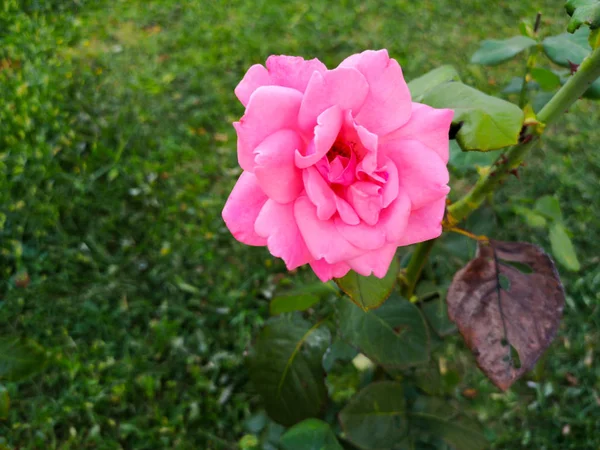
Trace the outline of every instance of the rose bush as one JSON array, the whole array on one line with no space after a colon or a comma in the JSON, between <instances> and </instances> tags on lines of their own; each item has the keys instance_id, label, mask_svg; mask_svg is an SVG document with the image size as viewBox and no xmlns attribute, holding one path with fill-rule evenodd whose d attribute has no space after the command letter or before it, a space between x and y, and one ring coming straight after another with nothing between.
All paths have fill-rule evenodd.
<instances>
[{"instance_id":1,"label":"rose bush","mask_svg":"<svg viewBox=\"0 0 600 450\"><path fill-rule=\"evenodd\" d=\"M234 91L246 109L244 116L234 124L238 136L237 151L239 164L243 170L223 209L223 219L235 238L248 245L266 246L273 255L282 258L289 270L308 263L322 281L344 276L351 269L362 275L385 276L397 248L438 237L441 233L449 178L447 167L449 148L448 132L454 111L447 109L436 109L412 101L399 64L384 49L352 55L331 71L317 59L307 61L299 57L270 56L265 65L253 65Z\"/></svg>"}]
</instances>

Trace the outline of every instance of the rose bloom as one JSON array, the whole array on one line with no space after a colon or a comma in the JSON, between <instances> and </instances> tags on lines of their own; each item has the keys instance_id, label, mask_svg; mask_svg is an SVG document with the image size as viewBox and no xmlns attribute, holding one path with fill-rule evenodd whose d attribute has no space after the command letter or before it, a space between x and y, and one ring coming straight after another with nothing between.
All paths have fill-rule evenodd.
<instances>
[{"instance_id":1,"label":"rose bloom","mask_svg":"<svg viewBox=\"0 0 600 450\"><path fill-rule=\"evenodd\" d=\"M351 269L362 275L385 276L397 248L439 237L448 188L449 129L453 110L433 108L413 101L399 65L384 49L352 55L331 71L317 59L307 61L300 57L270 56L265 65L253 65L235 89L235 94L246 108L244 116L234 124L238 136L237 153L242 172L226 203L222 214L227 227L238 241L250 245L267 246L272 255L282 258L289 271L308 263L322 281L344 276Z\"/></svg>"}]
</instances>

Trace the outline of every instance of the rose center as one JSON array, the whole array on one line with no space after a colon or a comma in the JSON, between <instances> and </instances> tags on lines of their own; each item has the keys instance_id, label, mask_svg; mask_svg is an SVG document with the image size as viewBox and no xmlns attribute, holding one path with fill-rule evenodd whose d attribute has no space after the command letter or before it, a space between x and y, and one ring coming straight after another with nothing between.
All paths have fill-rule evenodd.
<instances>
[{"instance_id":1,"label":"rose center","mask_svg":"<svg viewBox=\"0 0 600 450\"><path fill-rule=\"evenodd\" d=\"M352 154L352 145L343 141L338 137L329 151L328 150L327 157L331 163L335 158L339 156L350 159Z\"/></svg>"}]
</instances>

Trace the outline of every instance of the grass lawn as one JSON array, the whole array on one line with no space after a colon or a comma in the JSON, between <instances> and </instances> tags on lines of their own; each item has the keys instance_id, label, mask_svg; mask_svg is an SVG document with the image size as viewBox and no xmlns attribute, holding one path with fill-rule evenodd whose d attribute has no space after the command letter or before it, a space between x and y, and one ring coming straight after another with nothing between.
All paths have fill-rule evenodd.
<instances>
[{"instance_id":1,"label":"grass lawn","mask_svg":"<svg viewBox=\"0 0 600 450\"><path fill-rule=\"evenodd\" d=\"M12 400L8 416L0 422L0 449L231 449L247 431L244 422L261 408L242 364L244 351L268 316L268 296L278 284L295 278L264 249L250 248L233 241L219 213L239 173L232 124L244 111L232 92L248 67L274 53L317 57L332 67L348 55L369 48L387 48L409 80L441 64L454 64L466 82L493 93L522 71L522 61L491 69L467 65L480 39L515 36L521 17L533 21L538 10L543 12L542 35L560 33L568 22L559 2L547 0L462 0L379 0L324 2L266 0L213 2L198 0L3 0L0 19L0 336L23 336L39 342L48 354L48 368L25 383L3 382ZM467 368L454 396L482 420L495 449L595 449L600 447L600 219L600 151L599 107L583 101L548 136L522 171L520 180L511 179L486 212L504 212L494 231L499 238L533 241L550 250L547 233L527 227L518 216L505 212L507 199L526 204L543 195L557 194L582 263L581 272L561 271L568 295L564 322L559 336L536 371L506 393L499 393L476 369L459 342L449 344L447 359ZM460 395L466 387L477 390L475 399ZM300 269L299 276L313 277L308 270Z\"/></svg>"}]
</instances>

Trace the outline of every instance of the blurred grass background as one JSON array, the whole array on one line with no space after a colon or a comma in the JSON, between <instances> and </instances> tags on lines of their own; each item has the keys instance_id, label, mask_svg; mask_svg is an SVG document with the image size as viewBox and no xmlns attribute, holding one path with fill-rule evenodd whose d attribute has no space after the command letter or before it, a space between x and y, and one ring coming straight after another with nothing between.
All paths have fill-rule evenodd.
<instances>
[{"instance_id":1,"label":"blurred grass background","mask_svg":"<svg viewBox=\"0 0 600 450\"><path fill-rule=\"evenodd\" d=\"M260 408L243 367L243 352L268 315L268 298L276 285L294 278L264 249L248 248L232 240L219 214L239 171L235 152L235 135L230 124L244 112L232 91L248 67L274 53L318 57L332 68L348 55L369 48L387 48L409 80L441 64L455 64L465 81L488 92L497 92L515 75L522 74L522 61L491 69L467 65L480 39L517 35L522 17L532 22L537 11L543 12L541 35L560 33L568 23L560 2L545 0L519 1L383 0L316 2L268 0L211 2L203 0L1 0L0 17L0 335L30 337L44 346L51 361L45 371L25 383L5 383L13 402L7 418L0 420L0 449L204 449L235 448L249 418ZM584 268L578 274L561 270L568 294L565 318L559 337L535 372L502 395L481 376L467 355L454 396L483 421L495 448L592 449L600 447L599 261L600 110L590 102L582 102L553 129L520 175L508 182L490 209L498 238L533 241L549 249L546 233L531 229L503 206L508 198L525 204L545 194L557 194ZM460 343L449 345L442 363L452 365L464 351ZM456 183L453 196L466 186ZM460 395L468 387L477 395ZM302 268L299 275L313 277Z\"/></svg>"}]
</instances>

